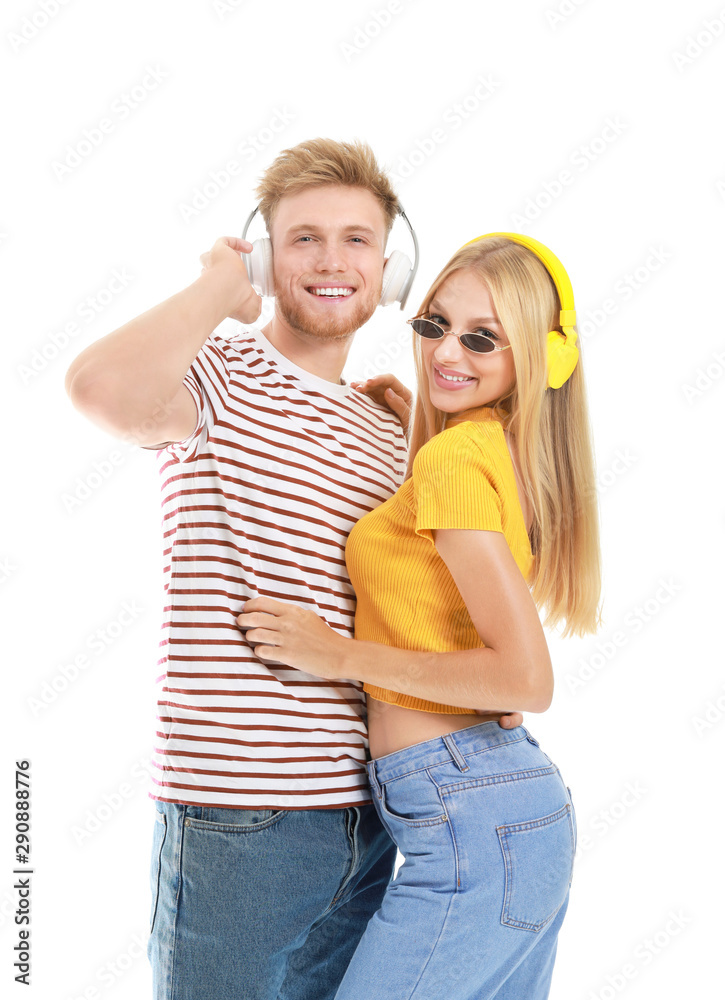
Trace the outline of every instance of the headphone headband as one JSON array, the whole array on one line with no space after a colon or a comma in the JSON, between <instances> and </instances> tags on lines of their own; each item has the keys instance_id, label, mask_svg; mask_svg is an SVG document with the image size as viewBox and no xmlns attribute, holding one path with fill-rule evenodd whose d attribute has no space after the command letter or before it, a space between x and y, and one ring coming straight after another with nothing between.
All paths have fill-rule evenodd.
<instances>
[{"instance_id":1,"label":"headphone headband","mask_svg":"<svg viewBox=\"0 0 725 1000\"><path fill-rule=\"evenodd\" d=\"M244 225L242 233L242 239L246 239L246 234L252 221L254 217L259 211L259 204L252 211L249 215Z\"/></svg>"},{"instance_id":2,"label":"headphone headband","mask_svg":"<svg viewBox=\"0 0 725 1000\"><path fill-rule=\"evenodd\" d=\"M573 328L576 322L573 288L567 273L558 257L546 246L533 238L520 234L504 232L494 232L477 237L467 242L460 249L487 238L500 237L505 238L524 246L535 254L545 266L553 281L560 300L560 308L559 324L563 332L550 331L548 337L548 362L549 366L548 385L553 388L558 388L567 380L577 363L579 352L576 346L577 334Z\"/></svg>"},{"instance_id":3,"label":"headphone headband","mask_svg":"<svg viewBox=\"0 0 725 1000\"><path fill-rule=\"evenodd\" d=\"M418 269L419 261L419 247L417 237L415 232L400 201L398 201L398 214L404 221L410 233L414 247L414 260L410 271L410 275L403 290L404 293L400 301L400 308L403 310L407 301L408 296Z\"/></svg>"}]
</instances>

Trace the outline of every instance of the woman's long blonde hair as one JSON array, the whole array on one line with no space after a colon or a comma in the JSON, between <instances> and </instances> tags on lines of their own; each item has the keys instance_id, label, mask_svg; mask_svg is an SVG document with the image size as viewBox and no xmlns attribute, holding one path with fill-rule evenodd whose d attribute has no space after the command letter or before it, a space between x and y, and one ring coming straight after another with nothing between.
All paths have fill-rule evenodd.
<instances>
[{"instance_id":1,"label":"woman's long blonde hair","mask_svg":"<svg viewBox=\"0 0 725 1000\"><path fill-rule=\"evenodd\" d=\"M600 625L601 561L594 457L581 354L571 377L558 389L547 388L547 331L559 329L560 302L549 272L532 250L503 237L490 237L459 249L439 273L421 304L419 315L426 314L441 284L456 271L469 268L488 288L498 316L510 342L516 374L514 386L502 396L487 403L506 419L507 427L516 440L519 463L525 490L534 512L529 534L534 560L528 579L537 608L545 610L544 626L553 628L565 621L562 637L596 632ZM423 364L419 336L413 335L418 387L413 424L408 477L418 450L433 436L445 428L446 413L432 406L427 372Z\"/></svg>"}]
</instances>

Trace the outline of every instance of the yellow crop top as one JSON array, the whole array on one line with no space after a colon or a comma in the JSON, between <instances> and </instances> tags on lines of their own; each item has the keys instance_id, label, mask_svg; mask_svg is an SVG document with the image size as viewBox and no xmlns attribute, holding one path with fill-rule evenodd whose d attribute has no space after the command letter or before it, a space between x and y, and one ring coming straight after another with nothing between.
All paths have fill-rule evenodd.
<instances>
[{"instance_id":1,"label":"yellow crop top","mask_svg":"<svg viewBox=\"0 0 725 1000\"><path fill-rule=\"evenodd\" d=\"M412 650L449 651L484 647L445 563L437 553L432 532L436 529L477 529L502 531L525 579L534 560L518 495L512 460L505 439L503 426L491 407L477 407L449 419L446 429L427 442L416 455L412 475L389 500L361 518L349 535L346 550L347 569L357 596L355 638ZM413 709L448 714L476 714L473 709L438 704L366 684L363 689L375 699Z\"/></svg>"}]
</instances>

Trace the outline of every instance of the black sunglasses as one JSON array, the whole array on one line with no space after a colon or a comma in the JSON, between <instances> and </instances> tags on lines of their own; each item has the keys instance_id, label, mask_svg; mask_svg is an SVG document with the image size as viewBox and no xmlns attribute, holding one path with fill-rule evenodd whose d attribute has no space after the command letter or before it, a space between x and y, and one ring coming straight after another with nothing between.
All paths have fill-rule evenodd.
<instances>
[{"instance_id":1,"label":"black sunglasses","mask_svg":"<svg viewBox=\"0 0 725 1000\"><path fill-rule=\"evenodd\" d=\"M465 348L475 353L483 354L508 349L511 345L497 346L491 338L481 333L472 333L456 334L451 331L446 331L440 325L429 319L420 317L407 320L417 334L428 339L443 339L448 333L457 337Z\"/></svg>"}]
</instances>

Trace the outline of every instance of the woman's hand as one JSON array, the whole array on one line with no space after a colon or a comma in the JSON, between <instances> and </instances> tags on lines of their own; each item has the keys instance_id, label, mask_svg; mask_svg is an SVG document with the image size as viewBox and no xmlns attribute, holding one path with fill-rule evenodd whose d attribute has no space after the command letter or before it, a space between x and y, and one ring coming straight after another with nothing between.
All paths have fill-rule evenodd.
<instances>
[{"instance_id":1,"label":"woman's hand","mask_svg":"<svg viewBox=\"0 0 725 1000\"><path fill-rule=\"evenodd\" d=\"M408 435L410 416L413 399L411 391L392 374L386 373L361 382L350 382L351 386L359 391L369 395L379 403L386 406L399 417L404 432Z\"/></svg>"},{"instance_id":2,"label":"woman's hand","mask_svg":"<svg viewBox=\"0 0 725 1000\"><path fill-rule=\"evenodd\" d=\"M327 625L314 612L266 597L258 597L245 602L243 613L237 616L237 622L246 633L246 639L260 659L281 663L322 678L333 679L343 676L340 668L350 640L341 636Z\"/></svg>"},{"instance_id":3,"label":"woman's hand","mask_svg":"<svg viewBox=\"0 0 725 1000\"><path fill-rule=\"evenodd\" d=\"M324 623L320 617L311 611L266 597L258 597L245 602L243 613L237 616L237 623L246 633L246 639L260 659L284 664L324 679L359 679L351 668L351 654L357 646L355 642L341 636ZM518 712L501 714L497 721L502 728L515 728L523 723L523 716ZM491 715L491 710L479 709L476 714Z\"/></svg>"}]
</instances>

